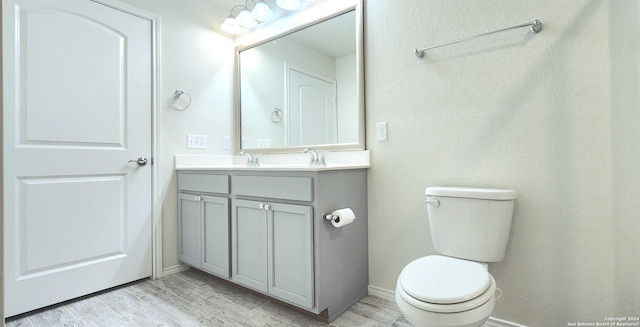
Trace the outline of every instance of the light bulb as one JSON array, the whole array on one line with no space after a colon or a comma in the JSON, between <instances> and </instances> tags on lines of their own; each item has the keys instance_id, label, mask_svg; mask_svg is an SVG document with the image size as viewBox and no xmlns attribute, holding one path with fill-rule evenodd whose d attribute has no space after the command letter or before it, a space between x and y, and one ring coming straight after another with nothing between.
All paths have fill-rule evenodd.
<instances>
[{"instance_id":1,"label":"light bulb","mask_svg":"<svg viewBox=\"0 0 640 327\"><path fill-rule=\"evenodd\" d=\"M221 24L220 28L225 32L231 34L239 34L243 31L241 27L233 17L229 17Z\"/></svg>"},{"instance_id":2,"label":"light bulb","mask_svg":"<svg viewBox=\"0 0 640 327\"><path fill-rule=\"evenodd\" d=\"M287 10L295 10L299 8L300 6L301 5L299 0L276 0L276 4L281 8Z\"/></svg>"},{"instance_id":3,"label":"light bulb","mask_svg":"<svg viewBox=\"0 0 640 327\"><path fill-rule=\"evenodd\" d=\"M257 26L257 22L253 16L251 14L245 6L245 9L240 12L236 18L236 20L241 26L248 27L255 27Z\"/></svg>"},{"instance_id":4,"label":"light bulb","mask_svg":"<svg viewBox=\"0 0 640 327\"><path fill-rule=\"evenodd\" d=\"M251 13L254 18L259 21L266 21L270 20L274 17L274 13L264 1L260 1L262 2L257 3Z\"/></svg>"}]
</instances>

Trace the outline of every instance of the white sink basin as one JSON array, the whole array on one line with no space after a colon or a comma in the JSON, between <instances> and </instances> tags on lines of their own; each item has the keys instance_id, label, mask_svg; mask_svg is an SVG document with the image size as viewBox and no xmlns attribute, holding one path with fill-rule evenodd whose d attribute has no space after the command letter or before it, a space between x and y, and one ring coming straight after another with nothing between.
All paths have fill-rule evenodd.
<instances>
[{"instance_id":1,"label":"white sink basin","mask_svg":"<svg viewBox=\"0 0 640 327\"><path fill-rule=\"evenodd\" d=\"M175 155L175 170L261 170L284 171L313 171L370 168L370 152L366 150L364 151L352 151L330 152L325 155L326 166L310 166L310 154L280 154L258 155L260 167L246 167L247 158L243 156L219 155Z\"/></svg>"}]
</instances>

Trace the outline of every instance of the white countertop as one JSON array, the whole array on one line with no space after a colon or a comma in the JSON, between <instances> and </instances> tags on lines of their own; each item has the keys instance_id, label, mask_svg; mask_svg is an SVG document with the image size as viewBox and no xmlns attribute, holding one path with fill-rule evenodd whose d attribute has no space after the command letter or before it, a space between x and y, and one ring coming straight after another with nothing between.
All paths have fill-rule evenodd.
<instances>
[{"instance_id":1,"label":"white countertop","mask_svg":"<svg viewBox=\"0 0 640 327\"><path fill-rule=\"evenodd\" d=\"M310 158L310 154L280 154L258 155L260 167L246 167L247 158L243 156L233 155L175 155L175 170L242 170L265 171L319 171L370 168L370 151L364 150L362 151L344 151L323 153L325 156L326 166L310 166L309 162Z\"/></svg>"}]
</instances>

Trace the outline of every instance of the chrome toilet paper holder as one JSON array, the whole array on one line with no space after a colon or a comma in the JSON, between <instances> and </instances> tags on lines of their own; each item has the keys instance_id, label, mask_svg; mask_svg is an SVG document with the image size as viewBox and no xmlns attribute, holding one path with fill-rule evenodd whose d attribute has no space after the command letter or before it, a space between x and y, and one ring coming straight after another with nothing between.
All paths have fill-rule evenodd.
<instances>
[{"instance_id":1,"label":"chrome toilet paper holder","mask_svg":"<svg viewBox=\"0 0 640 327\"><path fill-rule=\"evenodd\" d=\"M340 217L338 215L334 215L331 213L323 212L322 216L324 221L333 221L338 222L340 221Z\"/></svg>"}]
</instances>

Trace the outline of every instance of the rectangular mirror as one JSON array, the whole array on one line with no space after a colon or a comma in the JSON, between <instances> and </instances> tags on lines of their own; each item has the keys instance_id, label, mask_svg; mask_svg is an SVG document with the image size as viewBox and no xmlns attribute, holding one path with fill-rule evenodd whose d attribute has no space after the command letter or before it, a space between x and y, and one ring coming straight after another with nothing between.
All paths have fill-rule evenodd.
<instances>
[{"instance_id":1,"label":"rectangular mirror","mask_svg":"<svg viewBox=\"0 0 640 327\"><path fill-rule=\"evenodd\" d=\"M237 47L237 81L235 117L236 125L236 150L270 153L298 152L307 147L331 150L364 149L364 111L361 1L355 1L352 5L332 12L324 9L324 16L312 18L302 23L293 28L265 37L260 41ZM307 10L318 10L322 3Z\"/></svg>"}]
</instances>

